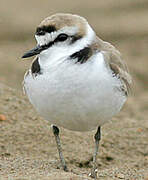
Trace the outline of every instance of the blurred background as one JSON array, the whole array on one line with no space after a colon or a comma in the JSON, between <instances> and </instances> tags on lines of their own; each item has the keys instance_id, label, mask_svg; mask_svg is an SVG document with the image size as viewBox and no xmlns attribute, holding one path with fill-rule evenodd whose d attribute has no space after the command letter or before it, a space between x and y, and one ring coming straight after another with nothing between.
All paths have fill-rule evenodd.
<instances>
[{"instance_id":1,"label":"blurred background","mask_svg":"<svg viewBox=\"0 0 148 180\"><path fill-rule=\"evenodd\" d=\"M14 88L21 89L21 83L25 72L30 64L32 59L26 61L21 59L23 53L35 46L34 33L37 25L46 17L58 12L63 12L79 14L79 15L84 16L95 30L98 36L102 38L103 40L111 42L122 54L126 62L133 77L134 85L133 94L137 95L146 92L148 83L148 49L147 51L148 43L148 0L136 0L132 1L128 0L109 0L105 1L101 0L100 1L96 0L91 1L87 0L76 1L64 0L53 0L55 1L47 0L42 1L36 0L27 1L19 0L10 1L6 0L1 0L0 13L0 82L4 83Z\"/></svg>"},{"instance_id":2,"label":"blurred background","mask_svg":"<svg viewBox=\"0 0 148 180\"><path fill-rule=\"evenodd\" d=\"M122 179L144 179L144 169L147 174L146 179L148 179L148 120L148 108L147 104L148 100L148 0L82 0L78 1L66 0L32 0L28 1L22 0L1 0L0 3L0 133L0 177L7 177L3 179L12 179L7 175L11 175L23 180L25 176L30 179L46 179L48 174L53 179L60 180L62 171L57 169L58 165L58 155L56 151L55 141L48 123L39 116L22 93L22 83L24 74L31 64L32 58L23 61L21 57L26 51L32 49L35 45L34 33L38 24L46 17L58 12L78 14L85 17L100 38L113 44L121 53L128 66L133 79L133 86L132 94L128 100L124 109L109 123L103 126L103 130L99 156L98 157L97 165L99 169L101 179L105 180L102 175L109 177L113 176ZM93 138L95 131L84 133L73 132L62 129L61 131L62 143L65 157L69 168L75 171L79 174L88 174L91 164L92 154L94 145ZM20 91L15 91L8 88L3 88L3 83ZM74 179L71 173L62 175L69 177L66 179ZM54 172L57 172L56 179Z\"/></svg>"}]
</instances>

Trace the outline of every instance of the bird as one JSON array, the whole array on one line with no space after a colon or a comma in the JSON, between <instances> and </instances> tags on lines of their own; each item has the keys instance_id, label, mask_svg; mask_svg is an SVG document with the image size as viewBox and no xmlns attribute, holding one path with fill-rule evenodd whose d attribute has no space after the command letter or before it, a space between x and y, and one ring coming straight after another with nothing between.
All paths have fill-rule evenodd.
<instances>
[{"instance_id":1,"label":"bird","mask_svg":"<svg viewBox=\"0 0 148 180\"><path fill-rule=\"evenodd\" d=\"M93 29L89 24L85 18L78 15L65 13L56 13L44 19L36 28L35 37L37 43L36 47L26 52L22 57L23 58L35 57L30 68L25 74L23 84L23 88L30 102L41 116L52 124L52 130L55 137L61 165L64 171L69 171L64 158L59 133L60 133L59 126L69 130L82 132L97 129L94 139L95 141L92 168L90 174L91 177L96 179L97 175L97 164L96 166L97 155L99 151L99 143L101 139L101 127L120 111L127 99L129 95L131 87L132 79L125 62L124 62L120 53L114 46L98 37Z\"/></svg>"}]
</instances>

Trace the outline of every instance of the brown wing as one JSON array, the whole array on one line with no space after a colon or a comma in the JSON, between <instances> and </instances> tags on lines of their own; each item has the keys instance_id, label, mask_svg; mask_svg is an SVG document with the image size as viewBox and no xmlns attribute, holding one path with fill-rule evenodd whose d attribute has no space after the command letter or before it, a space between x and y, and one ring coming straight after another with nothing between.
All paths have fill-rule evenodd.
<instances>
[{"instance_id":1,"label":"brown wing","mask_svg":"<svg viewBox=\"0 0 148 180\"><path fill-rule=\"evenodd\" d=\"M122 90L126 93L124 94L129 94L131 87L132 79L128 71L128 69L124 61L122 60L120 52L112 45L109 43L102 40L98 38L97 37L97 42L95 44L96 48L100 50L104 54L104 58L107 65L114 73L116 75L119 77L123 85Z\"/></svg>"}]
</instances>

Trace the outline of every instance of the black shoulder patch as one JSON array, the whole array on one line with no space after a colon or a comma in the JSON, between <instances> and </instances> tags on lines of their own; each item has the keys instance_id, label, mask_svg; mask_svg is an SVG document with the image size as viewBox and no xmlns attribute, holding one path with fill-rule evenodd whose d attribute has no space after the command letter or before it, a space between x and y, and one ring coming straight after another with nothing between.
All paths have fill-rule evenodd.
<instances>
[{"instance_id":1,"label":"black shoulder patch","mask_svg":"<svg viewBox=\"0 0 148 180\"><path fill-rule=\"evenodd\" d=\"M82 64L86 62L92 54L92 49L90 47L86 47L81 50L71 55L70 58L75 59L77 59L76 64L78 62Z\"/></svg>"},{"instance_id":2,"label":"black shoulder patch","mask_svg":"<svg viewBox=\"0 0 148 180\"><path fill-rule=\"evenodd\" d=\"M32 74L41 74L40 70L40 66L38 60L38 58L36 58L36 60L32 63L31 70Z\"/></svg>"}]
</instances>

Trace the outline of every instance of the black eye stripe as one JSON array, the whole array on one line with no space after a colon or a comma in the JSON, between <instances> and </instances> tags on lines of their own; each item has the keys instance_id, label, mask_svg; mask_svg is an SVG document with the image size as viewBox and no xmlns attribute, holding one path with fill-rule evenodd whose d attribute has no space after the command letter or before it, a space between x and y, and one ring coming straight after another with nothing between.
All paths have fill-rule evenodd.
<instances>
[{"instance_id":1,"label":"black eye stripe","mask_svg":"<svg viewBox=\"0 0 148 180\"><path fill-rule=\"evenodd\" d=\"M82 36L76 35L75 36L71 36L72 38L71 44L72 43L73 43L82 38Z\"/></svg>"},{"instance_id":2,"label":"black eye stripe","mask_svg":"<svg viewBox=\"0 0 148 180\"><path fill-rule=\"evenodd\" d=\"M55 42L59 42L62 41L60 42L64 41L69 37L71 38L71 43L73 43L82 38L82 36L77 35L71 36L67 36L69 35L62 33L60 34L59 34L57 38L56 37Z\"/></svg>"},{"instance_id":3,"label":"black eye stripe","mask_svg":"<svg viewBox=\"0 0 148 180\"><path fill-rule=\"evenodd\" d=\"M71 40L70 44L71 43L73 43L82 38L82 36L74 35L70 36L66 35L68 34L62 33L61 34L60 33L54 41L51 41L47 44L41 46L41 50L42 49L41 51L48 49L50 47L54 45L54 43L58 42L62 42L66 40L67 40L68 36ZM51 26L47 28L47 26L41 26L43 27L38 27L36 31L36 35L41 36L41 35L45 35L46 32L50 32L49 33L56 31L54 25L53 27Z\"/></svg>"}]
</instances>

